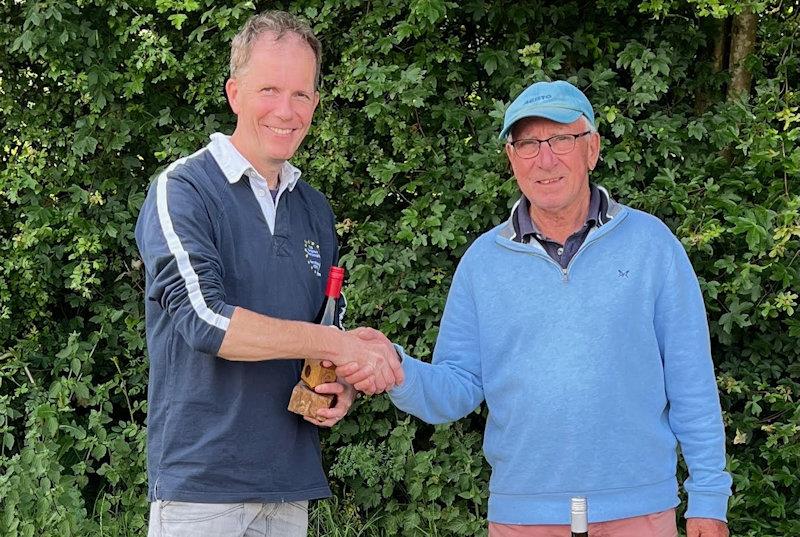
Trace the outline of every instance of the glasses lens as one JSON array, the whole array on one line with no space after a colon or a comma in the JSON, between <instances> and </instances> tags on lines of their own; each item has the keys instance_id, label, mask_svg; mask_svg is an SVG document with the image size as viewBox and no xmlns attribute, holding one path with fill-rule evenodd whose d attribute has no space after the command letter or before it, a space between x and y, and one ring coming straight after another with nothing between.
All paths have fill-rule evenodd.
<instances>
[{"instance_id":1,"label":"glasses lens","mask_svg":"<svg viewBox=\"0 0 800 537\"><path fill-rule=\"evenodd\" d=\"M515 150L520 157L525 158L531 158L537 155L539 151L539 142L534 140L520 140L514 144Z\"/></svg>"},{"instance_id":2,"label":"glasses lens","mask_svg":"<svg viewBox=\"0 0 800 537\"><path fill-rule=\"evenodd\" d=\"M570 135L566 135L562 136L556 136L550 139L549 142L553 152L558 154L562 154L570 152L574 147L575 141L575 137Z\"/></svg>"}]
</instances>

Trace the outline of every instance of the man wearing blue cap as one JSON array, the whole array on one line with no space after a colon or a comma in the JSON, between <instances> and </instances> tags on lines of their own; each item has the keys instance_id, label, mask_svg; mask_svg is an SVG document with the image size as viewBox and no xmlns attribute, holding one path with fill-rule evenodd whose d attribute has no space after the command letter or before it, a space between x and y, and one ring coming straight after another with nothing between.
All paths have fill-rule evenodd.
<instances>
[{"instance_id":1,"label":"man wearing blue cap","mask_svg":"<svg viewBox=\"0 0 800 537\"><path fill-rule=\"evenodd\" d=\"M571 497L584 496L588 499L589 533L595 537L677 536L675 509L679 502L676 474L678 445L690 472L683 486L688 494L687 537L726 537L728 533L725 521L732 480L725 470L725 438L711 357L707 323L699 285L683 247L666 226L655 217L615 202L605 189L589 182L589 174L598 162L600 142L591 105L581 90L563 81L530 85L507 109L501 137L522 195L507 221L478 238L461 259L450 290L432 363L426 363L401 353L405 381L389 392L396 406L432 424L463 418L485 400L489 411L483 451L492 468L488 514L490 536L568 536Z\"/></svg>"}]
</instances>

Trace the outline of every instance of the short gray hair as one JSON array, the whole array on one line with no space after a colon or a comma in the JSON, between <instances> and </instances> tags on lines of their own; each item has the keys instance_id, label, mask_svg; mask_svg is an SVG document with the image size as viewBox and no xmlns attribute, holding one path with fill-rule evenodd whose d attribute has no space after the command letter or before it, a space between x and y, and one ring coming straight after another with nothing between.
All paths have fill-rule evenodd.
<instances>
[{"instance_id":1,"label":"short gray hair","mask_svg":"<svg viewBox=\"0 0 800 537\"><path fill-rule=\"evenodd\" d=\"M585 115L581 115L579 119L582 119L584 124L584 128L589 131L593 133L598 132L596 127L589 120ZM507 142L513 142L513 132L518 122L515 122L509 129L508 134L506 138ZM520 119L526 119L525 117Z\"/></svg>"},{"instance_id":2,"label":"short gray hair","mask_svg":"<svg viewBox=\"0 0 800 537\"><path fill-rule=\"evenodd\" d=\"M274 34L277 41L289 33L295 34L306 42L312 50L316 58L315 79L315 89L319 88L320 82L322 51L320 42L309 25L299 18L287 12L276 10L269 10L250 17L233 39L231 44L230 67L230 75L232 79L248 62L253 44L261 35L268 32Z\"/></svg>"}]
</instances>

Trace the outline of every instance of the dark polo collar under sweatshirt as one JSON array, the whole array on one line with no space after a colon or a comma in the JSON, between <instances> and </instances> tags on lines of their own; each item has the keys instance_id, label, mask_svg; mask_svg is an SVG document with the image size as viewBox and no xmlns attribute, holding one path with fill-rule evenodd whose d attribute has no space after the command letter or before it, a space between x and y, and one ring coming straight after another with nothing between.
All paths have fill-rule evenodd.
<instances>
[{"instance_id":1,"label":"dark polo collar under sweatshirt","mask_svg":"<svg viewBox=\"0 0 800 537\"><path fill-rule=\"evenodd\" d=\"M536 240L553 260L560 265L562 269L566 269L572 259L586 239L590 231L595 227L599 227L607 221L608 201L608 194L598 186L590 184L590 199L587 217L583 226L568 237L563 245L546 236L537 228L530 215L530 201L523 195L512 210L512 222L515 231L514 242L529 243L532 238Z\"/></svg>"}]
</instances>

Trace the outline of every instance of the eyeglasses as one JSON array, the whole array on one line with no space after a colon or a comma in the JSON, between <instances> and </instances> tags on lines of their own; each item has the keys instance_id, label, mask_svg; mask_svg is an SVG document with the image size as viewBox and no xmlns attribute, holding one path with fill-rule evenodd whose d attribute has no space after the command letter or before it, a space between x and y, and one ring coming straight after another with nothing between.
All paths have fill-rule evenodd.
<instances>
[{"instance_id":1,"label":"eyeglasses","mask_svg":"<svg viewBox=\"0 0 800 537\"><path fill-rule=\"evenodd\" d=\"M533 139L522 139L509 142L512 146L516 155L521 158L528 159L536 157L540 153L541 144L548 143L553 153L561 155L571 152L575 146L576 139L592 132L593 131L586 131L579 134L563 134L555 135L543 140Z\"/></svg>"}]
</instances>

